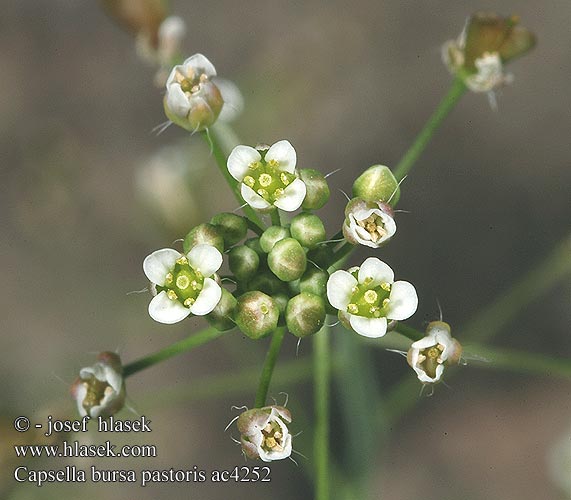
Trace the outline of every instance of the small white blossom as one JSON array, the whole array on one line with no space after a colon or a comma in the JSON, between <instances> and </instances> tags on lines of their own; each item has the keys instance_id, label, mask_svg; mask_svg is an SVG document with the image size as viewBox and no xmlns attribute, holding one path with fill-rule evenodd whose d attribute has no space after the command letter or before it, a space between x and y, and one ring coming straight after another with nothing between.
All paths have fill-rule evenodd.
<instances>
[{"instance_id":1,"label":"small white blossom","mask_svg":"<svg viewBox=\"0 0 571 500\"><path fill-rule=\"evenodd\" d=\"M259 458L266 463L287 458L292 454L292 436L288 429L287 424L291 423L291 413L285 407L273 405L266 407L249 410L241 414L237 421L237 425L241 435L242 450L248 458L254 459Z\"/></svg>"},{"instance_id":2,"label":"small white blossom","mask_svg":"<svg viewBox=\"0 0 571 500\"><path fill-rule=\"evenodd\" d=\"M143 263L144 272L152 284L152 290L156 293L149 305L149 313L152 318L160 323L171 324L181 321L191 314L198 315L206 315L214 309L220 300L223 291L213 277L222 264L222 256L219 250L209 245L201 244L194 247L185 255L173 249L167 248L156 251L146 257Z\"/></svg>"},{"instance_id":3,"label":"small white blossom","mask_svg":"<svg viewBox=\"0 0 571 500\"><path fill-rule=\"evenodd\" d=\"M348 271L340 270L333 273L327 283L327 296L331 305L339 310L339 317L360 335L375 338L385 336L389 320L404 320L413 315L418 305L418 298L415 288L411 283L404 281L394 281L394 274L391 268L385 263L374 257L370 257L364 261L360 267L353 268Z\"/></svg>"},{"instance_id":4,"label":"small white blossom","mask_svg":"<svg viewBox=\"0 0 571 500\"><path fill-rule=\"evenodd\" d=\"M301 205L306 195L306 185L299 177L295 169L297 158L295 150L289 141L282 140L272 145L269 149L257 149L243 145L236 146L229 155L227 163L229 172L237 181L241 182L241 194L244 200L253 208L262 211L267 211L275 207L287 211L296 211Z\"/></svg>"},{"instance_id":5,"label":"small white blossom","mask_svg":"<svg viewBox=\"0 0 571 500\"><path fill-rule=\"evenodd\" d=\"M103 352L98 355L97 361L93 366L82 368L77 379L71 387L71 393L76 402L78 411L82 417L87 415L93 418L100 416L106 417L115 413L123 407L126 393L122 372L122 365L118 355L111 352Z\"/></svg>"},{"instance_id":6,"label":"small white blossom","mask_svg":"<svg viewBox=\"0 0 571 500\"><path fill-rule=\"evenodd\" d=\"M413 343L407 354L407 360L416 373L420 382L432 384L440 381L446 365L451 364L457 364L460 359L462 348L459 342L451 336L450 326L446 323L441 321L434 321L429 324L426 333L425 337Z\"/></svg>"},{"instance_id":7,"label":"small white blossom","mask_svg":"<svg viewBox=\"0 0 571 500\"><path fill-rule=\"evenodd\" d=\"M203 130L213 124L219 116L223 106L223 98L217 86L212 80L216 75L216 70L210 61L203 54L195 54L184 61L183 65L178 65L173 68L166 82L166 91L164 99L164 106L167 117L176 124L192 132Z\"/></svg>"},{"instance_id":8,"label":"small white blossom","mask_svg":"<svg viewBox=\"0 0 571 500\"><path fill-rule=\"evenodd\" d=\"M387 204L382 202L368 202L357 198L350 201L346 209L346 218L342 228L345 239L352 244L359 244L374 248L378 248L386 243L396 232L396 225L391 207Z\"/></svg>"},{"instance_id":9,"label":"small white blossom","mask_svg":"<svg viewBox=\"0 0 571 500\"><path fill-rule=\"evenodd\" d=\"M177 56L183 39L186 35L186 22L179 16L168 16L161 24L158 30L158 56L160 63L168 65L172 64L172 59Z\"/></svg>"}]
</instances>

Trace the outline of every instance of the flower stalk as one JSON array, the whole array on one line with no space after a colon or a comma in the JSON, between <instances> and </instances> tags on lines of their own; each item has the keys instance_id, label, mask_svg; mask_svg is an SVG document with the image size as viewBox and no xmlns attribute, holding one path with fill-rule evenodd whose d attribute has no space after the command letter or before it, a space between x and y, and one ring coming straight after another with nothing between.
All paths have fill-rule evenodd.
<instances>
[{"instance_id":1,"label":"flower stalk","mask_svg":"<svg viewBox=\"0 0 571 500\"><path fill-rule=\"evenodd\" d=\"M330 480L329 445L330 423L330 368L331 358L329 332L326 326L314 336L313 354L314 362L314 394L315 416L314 443L316 500L330 500Z\"/></svg>"},{"instance_id":2,"label":"flower stalk","mask_svg":"<svg viewBox=\"0 0 571 500\"><path fill-rule=\"evenodd\" d=\"M268 392L276 362L282 345L286 330L282 327L276 329L272 335L270 346L265 359L259 381L254 404L254 408L261 408L265 406Z\"/></svg>"}]
</instances>

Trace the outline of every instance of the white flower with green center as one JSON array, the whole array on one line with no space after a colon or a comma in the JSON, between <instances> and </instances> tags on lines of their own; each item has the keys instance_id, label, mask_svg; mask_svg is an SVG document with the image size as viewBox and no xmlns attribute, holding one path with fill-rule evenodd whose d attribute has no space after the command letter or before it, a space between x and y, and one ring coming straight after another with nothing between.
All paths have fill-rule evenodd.
<instances>
[{"instance_id":1,"label":"white flower with green center","mask_svg":"<svg viewBox=\"0 0 571 500\"><path fill-rule=\"evenodd\" d=\"M183 65L178 65L173 68L166 82L166 93L164 99L164 107L167 117L174 123L192 132L199 131L207 128L215 122L221 111L224 103L223 98L217 86L212 80L216 75L216 70L210 61L203 54L195 54L184 61Z\"/></svg>"},{"instance_id":2,"label":"white flower with green center","mask_svg":"<svg viewBox=\"0 0 571 500\"><path fill-rule=\"evenodd\" d=\"M295 169L297 159L295 150L289 141L282 140L272 145L269 149L256 149L249 146L241 145L235 147L228 157L227 165L230 173L237 181L241 182L241 194L244 200L253 208L262 211L268 211L274 207L287 211L296 211L301 205L306 195L306 185L299 177Z\"/></svg>"},{"instance_id":3,"label":"white flower with green center","mask_svg":"<svg viewBox=\"0 0 571 500\"><path fill-rule=\"evenodd\" d=\"M386 243L396 232L396 225L393 215L393 211L389 204L381 202L367 202L359 198L355 198L348 203L346 210L346 218L342 229L345 239L352 244L359 244L374 248L378 248Z\"/></svg>"},{"instance_id":4,"label":"white flower with green center","mask_svg":"<svg viewBox=\"0 0 571 500\"><path fill-rule=\"evenodd\" d=\"M424 383L435 383L441 380L444 369L447 364L457 364L460 359L462 348L459 342L451 336L450 326L446 323L441 321L434 321L429 324L426 333L425 337L413 343L407 354L407 358L409 365L413 368L417 375L419 380Z\"/></svg>"},{"instance_id":5,"label":"white flower with green center","mask_svg":"<svg viewBox=\"0 0 571 500\"><path fill-rule=\"evenodd\" d=\"M71 387L71 393L76 402L79 414L83 417L87 415L93 418L100 416L104 418L117 412L123 407L126 395L124 380L122 374L122 366L120 358L117 354L110 352L102 352L97 356L97 361L93 366L82 368L78 377Z\"/></svg>"},{"instance_id":6,"label":"white flower with green center","mask_svg":"<svg viewBox=\"0 0 571 500\"><path fill-rule=\"evenodd\" d=\"M196 315L205 315L211 312L221 299L222 291L219 285L213 277L222 264L222 254L211 245L201 244L194 247L185 255L173 249L167 248L156 251L144 259L143 266L144 272L153 285L152 290L156 293L149 305L149 313L152 318L160 323L171 324L181 321L191 314Z\"/></svg>"},{"instance_id":7,"label":"white flower with green center","mask_svg":"<svg viewBox=\"0 0 571 500\"><path fill-rule=\"evenodd\" d=\"M404 281L394 281L394 274L391 268L385 263L374 257L370 257L364 261L360 267L353 268L348 271L340 270L333 273L327 283L327 297L332 306L338 309L340 318L347 321L351 328L359 334L368 337L376 338L384 336L387 331L388 321L393 320L404 320L413 315L418 305L418 299L415 288L411 283Z\"/></svg>"}]
</instances>

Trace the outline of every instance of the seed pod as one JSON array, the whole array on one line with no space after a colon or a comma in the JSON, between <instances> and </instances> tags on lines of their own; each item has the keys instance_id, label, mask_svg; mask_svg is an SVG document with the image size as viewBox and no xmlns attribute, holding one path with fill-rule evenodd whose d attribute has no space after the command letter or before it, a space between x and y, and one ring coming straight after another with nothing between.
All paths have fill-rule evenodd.
<instances>
[{"instance_id":1,"label":"seed pod","mask_svg":"<svg viewBox=\"0 0 571 500\"><path fill-rule=\"evenodd\" d=\"M195 227L188 233L183 242L183 247L184 253L187 253L194 247L201 244L206 244L214 247L222 253L224 252L224 239L219 229L214 225L207 223L202 223Z\"/></svg>"},{"instance_id":2,"label":"seed pod","mask_svg":"<svg viewBox=\"0 0 571 500\"><path fill-rule=\"evenodd\" d=\"M330 195L330 190L326 178L319 171L312 169L302 169L300 172L300 176L307 188L306 196L302 204L302 208L306 210L316 210L321 208L328 202Z\"/></svg>"},{"instance_id":3,"label":"seed pod","mask_svg":"<svg viewBox=\"0 0 571 500\"><path fill-rule=\"evenodd\" d=\"M217 227L223 237L226 248L228 248L245 238L248 228L245 218L232 213L221 213L214 216L211 220L211 224Z\"/></svg>"},{"instance_id":4,"label":"seed pod","mask_svg":"<svg viewBox=\"0 0 571 500\"><path fill-rule=\"evenodd\" d=\"M290 229L292 237L299 241L301 245L307 248L312 249L322 242L326 240L326 232L322 221L317 215L306 213L302 213L292 218Z\"/></svg>"},{"instance_id":5,"label":"seed pod","mask_svg":"<svg viewBox=\"0 0 571 500\"><path fill-rule=\"evenodd\" d=\"M287 282L295 280L300 278L306 270L307 262L305 252L299 242L293 238L286 238L276 243L268 256L268 265L272 272L281 280Z\"/></svg>"},{"instance_id":6,"label":"seed pod","mask_svg":"<svg viewBox=\"0 0 571 500\"><path fill-rule=\"evenodd\" d=\"M240 330L247 336L252 339L258 339L268 335L277 328L279 313L278 308L274 300L270 296L258 291L254 291L246 293L238 298L238 302L235 311L235 321Z\"/></svg>"},{"instance_id":7,"label":"seed pod","mask_svg":"<svg viewBox=\"0 0 571 500\"><path fill-rule=\"evenodd\" d=\"M297 337L305 337L317 333L322 327L325 321L326 314L325 307L325 302L322 297L305 292L303 292L289 300L286 310L286 323L289 331Z\"/></svg>"}]
</instances>

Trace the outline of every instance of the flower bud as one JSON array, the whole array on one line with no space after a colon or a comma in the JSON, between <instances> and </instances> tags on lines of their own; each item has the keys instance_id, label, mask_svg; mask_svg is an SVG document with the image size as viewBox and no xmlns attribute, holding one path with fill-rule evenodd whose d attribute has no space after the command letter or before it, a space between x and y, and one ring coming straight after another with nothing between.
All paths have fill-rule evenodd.
<instances>
[{"instance_id":1,"label":"flower bud","mask_svg":"<svg viewBox=\"0 0 571 500\"><path fill-rule=\"evenodd\" d=\"M172 122L191 132L201 131L211 126L217 119L222 109L224 102L219 89L212 80L216 75L216 70L210 61L201 54L195 54L180 65L175 66L167 79L165 96L163 101L165 113Z\"/></svg>"},{"instance_id":2,"label":"flower bud","mask_svg":"<svg viewBox=\"0 0 571 500\"><path fill-rule=\"evenodd\" d=\"M183 242L183 249L186 254L197 245L204 244L214 247L222 253L224 250L224 239L218 227L208 223L202 223L195 227L188 233Z\"/></svg>"},{"instance_id":3,"label":"flower bud","mask_svg":"<svg viewBox=\"0 0 571 500\"><path fill-rule=\"evenodd\" d=\"M232 329L236 326L233 317L237 303L237 299L228 291L222 287L222 294L220 300L216 306L206 317L208 322L219 331L224 331Z\"/></svg>"},{"instance_id":4,"label":"flower bud","mask_svg":"<svg viewBox=\"0 0 571 500\"><path fill-rule=\"evenodd\" d=\"M391 206L383 202L367 202L359 198L354 198L348 204L345 210L346 217L342 228L345 239L350 243L355 245L360 244L374 248L378 248L386 243L396 233L396 225L393 216L394 214Z\"/></svg>"},{"instance_id":5,"label":"flower bud","mask_svg":"<svg viewBox=\"0 0 571 500\"><path fill-rule=\"evenodd\" d=\"M245 281L252 277L257 271L259 267L260 261L258 254L253 250L246 246L239 246L234 248L228 253L229 261L229 266L231 271L237 279L239 281Z\"/></svg>"},{"instance_id":6,"label":"flower bud","mask_svg":"<svg viewBox=\"0 0 571 500\"><path fill-rule=\"evenodd\" d=\"M248 225L245 218L232 213L219 213L212 218L210 222L213 225L219 230L224 240L225 247L228 248L236 244L245 238L248 229Z\"/></svg>"},{"instance_id":7,"label":"flower bud","mask_svg":"<svg viewBox=\"0 0 571 500\"><path fill-rule=\"evenodd\" d=\"M326 232L322 221L317 215L306 213L301 213L293 218L291 222L290 230L292 237L299 241L301 245L307 248L312 249L322 242L326 240Z\"/></svg>"},{"instance_id":8,"label":"flower bud","mask_svg":"<svg viewBox=\"0 0 571 500\"><path fill-rule=\"evenodd\" d=\"M374 165L365 170L355 181L353 185L353 193L354 197L359 197L366 201L390 203L394 207L400 198L400 189L397 181L392 172L388 167L381 165Z\"/></svg>"},{"instance_id":9,"label":"flower bud","mask_svg":"<svg viewBox=\"0 0 571 500\"><path fill-rule=\"evenodd\" d=\"M259 339L269 334L276 329L278 321L279 315L278 307L271 297L259 291L252 291L244 294L238 298L238 302L235 311L235 321L240 330L247 336L252 339Z\"/></svg>"},{"instance_id":10,"label":"flower bud","mask_svg":"<svg viewBox=\"0 0 571 500\"><path fill-rule=\"evenodd\" d=\"M237 426L241 436L241 443L244 454L251 459L260 459L265 462L269 462L286 458L290 456L292 451L292 437L287 426L292 420L290 411L283 407L274 405L266 407L248 410L241 414L237 421Z\"/></svg>"},{"instance_id":11,"label":"flower bud","mask_svg":"<svg viewBox=\"0 0 571 500\"><path fill-rule=\"evenodd\" d=\"M261 246L260 239L259 237L255 237L249 239L245 241L245 245L249 248L253 250L261 257L265 258L265 253L262 248Z\"/></svg>"},{"instance_id":12,"label":"flower bud","mask_svg":"<svg viewBox=\"0 0 571 500\"><path fill-rule=\"evenodd\" d=\"M289 229L281 226L271 226L266 229L260 238L259 242L261 248L265 253L269 253L277 242L282 240L291 236Z\"/></svg>"},{"instance_id":13,"label":"flower bud","mask_svg":"<svg viewBox=\"0 0 571 500\"><path fill-rule=\"evenodd\" d=\"M248 289L252 291L258 290L263 292L273 297L275 293L281 292L285 292L286 288L285 283L281 281L272 273L268 271L259 272L249 281L248 285Z\"/></svg>"},{"instance_id":14,"label":"flower bud","mask_svg":"<svg viewBox=\"0 0 571 500\"><path fill-rule=\"evenodd\" d=\"M119 356L112 352L102 352L97 357L97 361L93 366L82 368L76 381L72 384L71 393L77 404L78 411L82 417L87 415L93 418L100 416L105 418L117 412L123 407L126 395L122 364Z\"/></svg>"},{"instance_id":15,"label":"flower bud","mask_svg":"<svg viewBox=\"0 0 571 500\"><path fill-rule=\"evenodd\" d=\"M287 282L298 279L302 276L306 269L307 261L305 253L300 243L295 238L285 238L274 245L268 256L268 265L271 271L281 280Z\"/></svg>"},{"instance_id":16,"label":"flower bud","mask_svg":"<svg viewBox=\"0 0 571 500\"><path fill-rule=\"evenodd\" d=\"M462 351L462 346L457 340L451 337L451 331L450 327L447 323L440 321L434 321L428 324L425 337L413 343L407 354L407 360L409 364L415 371L420 381L424 383L435 383L440 382L445 366L459 363Z\"/></svg>"},{"instance_id":17,"label":"flower bud","mask_svg":"<svg viewBox=\"0 0 571 500\"><path fill-rule=\"evenodd\" d=\"M306 185L307 191L306 196L302 204L302 208L305 210L316 210L321 208L328 202L330 195L330 190L326 178L319 171L312 169L302 169L300 172L300 177Z\"/></svg>"},{"instance_id":18,"label":"flower bud","mask_svg":"<svg viewBox=\"0 0 571 500\"><path fill-rule=\"evenodd\" d=\"M326 315L325 306L325 302L322 297L307 292L303 292L289 300L286 310L286 322L288 330L297 337L305 337L317 333L324 324Z\"/></svg>"},{"instance_id":19,"label":"flower bud","mask_svg":"<svg viewBox=\"0 0 571 500\"><path fill-rule=\"evenodd\" d=\"M300 280L299 285L299 291L321 296L326 296L326 286L329 276L327 272L312 266L304 274Z\"/></svg>"}]
</instances>

